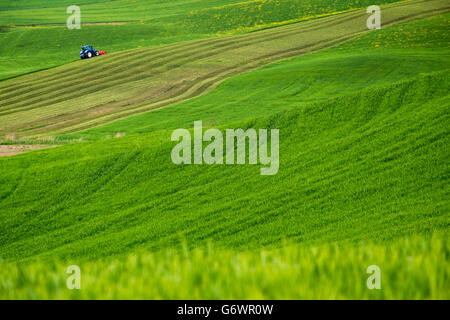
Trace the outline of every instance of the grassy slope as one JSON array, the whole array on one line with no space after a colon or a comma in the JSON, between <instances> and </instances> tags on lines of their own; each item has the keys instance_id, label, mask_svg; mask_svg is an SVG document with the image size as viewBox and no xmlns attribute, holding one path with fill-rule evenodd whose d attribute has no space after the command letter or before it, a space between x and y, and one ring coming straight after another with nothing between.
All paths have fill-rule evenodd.
<instances>
[{"instance_id":1,"label":"grassy slope","mask_svg":"<svg viewBox=\"0 0 450 320\"><path fill-rule=\"evenodd\" d=\"M448 125L449 119L448 76L445 41L448 36L441 26L447 17L438 17L375 33L326 52L287 61L231 79L205 97L169 108L154 118L150 113L88 133L93 140L121 129L130 132L154 132L121 138L66 146L0 160L0 256L10 261L46 258L28 265L1 264L1 298L379 298L448 298L448 238L441 235L432 240L423 240L431 233L446 234L449 226L448 203ZM223 127L271 127L281 129L281 169L276 177L260 177L257 166L175 166L170 161L170 126L191 125L191 119L214 120ZM127 254L139 248L154 250L177 246L185 239L188 247L203 247L209 238L219 247L211 251L139 253L100 261L95 259L119 253ZM81 264L83 275L83 291L75 292L64 289L66 263ZM382 267L382 291L370 291L365 288L365 267L376 263ZM302 249L292 246L280 251L254 251L237 253L224 247L240 249L279 246L284 238L303 243ZM201 103L211 103L215 99L216 105L226 106L229 114L208 113L208 109L187 110ZM386 241L361 247L341 243L360 240ZM305 77L309 87L303 86L304 68L321 71L315 76ZM355 75L346 77L338 71L342 63ZM269 105L261 114L267 117L255 117L254 108ZM398 242L398 237L419 234L418 239ZM370 82L361 79L371 69L370 87L358 92ZM245 99L237 87L247 84ZM262 76L268 91L260 90ZM289 110L275 104L280 98ZM176 117L181 109L188 118ZM47 262L57 257L64 262ZM444 71L425 74L436 70L436 65ZM373 70L375 58L380 68ZM312 243L321 243L318 247L307 247ZM340 247L328 244L338 240ZM343 84L334 86L338 78ZM233 114L242 109L238 117Z\"/></svg>"},{"instance_id":2,"label":"grassy slope","mask_svg":"<svg viewBox=\"0 0 450 320\"><path fill-rule=\"evenodd\" d=\"M448 44L450 39L447 29L449 14L404 24L376 31L352 41L312 54L276 63L258 70L233 77L220 85L217 90L203 96L159 110L131 117L81 132L66 135L64 138L72 139L79 138L94 140L113 136L117 133L131 134L183 127L191 127L194 121L200 119L209 124L222 125L231 122L263 115L268 115L310 102L323 100L352 93L367 87L375 86L413 78L420 74L446 69L450 67Z\"/></svg>"},{"instance_id":3,"label":"grassy slope","mask_svg":"<svg viewBox=\"0 0 450 320\"><path fill-rule=\"evenodd\" d=\"M157 248L168 247L185 237L190 245L197 246L210 238L221 245L243 248L278 244L283 237L305 242L369 239L390 239L404 235L446 230L449 224L447 207L448 181L446 170L448 155L448 71L428 75L421 75L408 81L369 88L349 95L298 106L293 102L291 111L226 125L225 127L265 127L281 129L281 169L277 176L261 177L256 166L174 166L170 160L170 130L91 143L77 144L0 160L2 168L1 211L0 255L10 260L20 259L37 255L90 258L129 251L137 247ZM277 73L277 66L263 71ZM279 65L295 64L294 60Z\"/></svg>"},{"instance_id":4,"label":"grassy slope","mask_svg":"<svg viewBox=\"0 0 450 320\"><path fill-rule=\"evenodd\" d=\"M55 66L79 59L78 54L81 45L89 43L99 48L112 52L141 47L214 36L218 33L240 32L264 28L271 25L297 19L308 19L313 16L327 14L348 9L366 7L372 3L367 0L351 0L341 1L319 0L259 1L242 2L238 0L216 0L202 1L198 0L156 1L139 0L95 1L76 2L82 9L82 23L129 21L134 23L122 25L84 25L81 30L68 30L64 25L68 16L66 9L73 1L36 1L2 1L0 8L0 26L15 26L37 24L59 24L59 26L17 27L3 29L10 32L0 32L0 80L33 71ZM378 4L394 3L397 0L382 0ZM242 12L246 13L243 20ZM234 3L238 5L226 6Z\"/></svg>"},{"instance_id":5,"label":"grassy slope","mask_svg":"<svg viewBox=\"0 0 450 320\"><path fill-rule=\"evenodd\" d=\"M0 11L0 25L19 26L8 28L6 33L0 33L0 79L7 78L46 68L52 67L78 60L80 47L84 44L91 44L98 48L112 52L128 49L193 39L206 36L201 34L188 33L172 24L193 10L198 10L223 3L223 1L170 1L171 5L166 4L162 6L160 1L125 1L89 1L89 3L78 3L82 9L82 23L97 22L135 21L134 23L122 25L85 25L79 30L69 30L64 25L69 15L65 13L67 6L72 5L72 1L63 1L53 2L50 6L48 1L20 2L15 1L5 5L4 11ZM35 27L19 27L30 24L61 24L48 26L42 25Z\"/></svg>"},{"instance_id":6,"label":"grassy slope","mask_svg":"<svg viewBox=\"0 0 450 320\"><path fill-rule=\"evenodd\" d=\"M278 60L321 49L357 36L362 32L367 32L365 11L356 11L351 13L281 27L243 35L218 39L190 42L157 48L135 50L84 61L79 61L65 66L0 83L0 134L21 136L54 135L64 132L74 132L138 113L159 108L200 95L212 89L226 78ZM446 1L437 0L429 3L425 12L420 1L397 4L383 9L384 25L445 11ZM101 73L101 77L93 76Z\"/></svg>"}]
</instances>

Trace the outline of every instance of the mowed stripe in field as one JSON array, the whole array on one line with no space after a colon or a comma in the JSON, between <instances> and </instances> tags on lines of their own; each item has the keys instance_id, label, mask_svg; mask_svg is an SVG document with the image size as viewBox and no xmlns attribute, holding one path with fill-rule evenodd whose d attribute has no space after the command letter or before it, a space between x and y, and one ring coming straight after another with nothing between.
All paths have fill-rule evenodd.
<instances>
[{"instance_id":1,"label":"mowed stripe in field","mask_svg":"<svg viewBox=\"0 0 450 320\"><path fill-rule=\"evenodd\" d=\"M366 25L367 14L364 9L340 15L237 36L193 41L158 47L133 50L84 61L80 61L56 68L1 82L0 87L0 135L13 134L17 136L38 136L77 131L136 114L164 107L205 93L213 89L222 81L228 77L260 67L279 60L323 49L352 38L368 31ZM399 2L382 8L383 27L450 11L447 1L439 0Z\"/></svg>"}]
</instances>

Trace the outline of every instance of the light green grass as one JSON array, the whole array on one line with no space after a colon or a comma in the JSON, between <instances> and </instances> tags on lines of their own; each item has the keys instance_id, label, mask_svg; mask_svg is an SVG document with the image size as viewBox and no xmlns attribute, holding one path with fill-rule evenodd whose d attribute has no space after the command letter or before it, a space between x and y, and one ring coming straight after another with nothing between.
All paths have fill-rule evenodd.
<instances>
[{"instance_id":1,"label":"light green grass","mask_svg":"<svg viewBox=\"0 0 450 320\"><path fill-rule=\"evenodd\" d=\"M129 134L142 133L165 129L174 129L182 127L191 127L195 120L202 119L210 124L223 125L232 122L264 115L269 115L316 101L321 101L355 92L368 87L375 87L413 78L420 74L443 70L450 68L450 58L448 44L450 40L447 30L449 15L444 15L387 28L371 33L329 49L284 61L244 74L230 78L221 84L218 89L203 96L159 110L131 117L84 131L66 135L59 138L94 140L113 136L118 132Z\"/></svg>"},{"instance_id":2,"label":"light green grass","mask_svg":"<svg viewBox=\"0 0 450 320\"><path fill-rule=\"evenodd\" d=\"M372 3L368 0L348 0L342 1L320 0L258 1L243 2L238 0L214 0L202 1L198 0L154 1L141 0L95 1L85 1L77 2L81 9L83 23L110 22L133 22L125 25L84 25L81 30L68 30L65 25L68 15L65 10L74 1L36 1L3 1L0 5L0 26L9 26L9 28L0 28L0 80L34 71L40 70L78 60L81 45L90 44L100 49L115 52L122 50L214 36L218 33L237 33L264 28L271 25L295 20L308 19L317 15L329 14L339 11L365 7ZM396 2L396 0L382 0L378 5ZM58 24L52 26L45 24Z\"/></svg>"},{"instance_id":3,"label":"light green grass","mask_svg":"<svg viewBox=\"0 0 450 320\"><path fill-rule=\"evenodd\" d=\"M450 251L448 237L435 237L431 238L415 237L398 241L389 245L368 243L351 246L332 244L309 247L287 246L277 250L264 250L238 252L227 249L218 249L211 246L201 249L171 250L153 253L139 252L120 257L96 261L42 261L25 264L0 263L0 299L449 299L450 273L449 255ZM81 290L69 290L66 285L67 267L73 263L81 268ZM380 269L381 289L369 290L366 285L369 275L365 272L370 265L377 265Z\"/></svg>"},{"instance_id":4,"label":"light green grass","mask_svg":"<svg viewBox=\"0 0 450 320\"><path fill-rule=\"evenodd\" d=\"M83 132L56 137L56 141L92 140L0 159L0 298L9 299L91 299L114 298L182 299L219 298L250 299L322 298L327 299L449 299L449 293L449 142L448 47L447 14L376 31L328 50L288 60L232 78L202 97ZM280 170L276 176L260 176L259 165L176 166L170 160L172 128L192 127L194 119L219 128L276 128L280 130ZM58 82L54 70L24 77L25 81L15 88L37 104L58 99L58 93L45 92L34 81L38 78ZM65 270L70 263L80 265L82 272L82 291L70 291L65 288ZM382 290L371 291L366 288L366 267L379 264L382 274ZM109 82L102 87L110 94L134 94L135 82L113 88ZM84 89L72 87L59 99L69 107L68 96ZM77 63L55 70L71 70L72 76L79 71ZM94 60L82 70L103 66ZM15 99L6 84L1 93ZM126 137L106 139L119 132L126 133ZM123 53L138 56L147 49ZM30 121L29 118L12 117L10 121Z\"/></svg>"},{"instance_id":5,"label":"light green grass","mask_svg":"<svg viewBox=\"0 0 450 320\"><path fill-rule=\"evenodd\" d=\"M28 259L41 256L66 258L79 257L93 258L131 251L141 247L156 249L171 247L182 235L192 247L200 246L210 239L219 245L240 248L256 248L260 246L278 246L283 238L305 243L371 239L394 239L400 236L446 230L449 226L448 198L449 194L447 169L448 163L448 72L439 72L389 86L369 89L344 97L314 103L268 117L230 124L230 128L278 128L280 132L280 169L278 175L261 177L258 166L247 165L241 166L176 166L169 158L174 143L170 141L171 130L88 143L75 144L13 157L0 159L1 176L0 205L0 257L10 260Z\"/></svg>"},{"instance_id":6,"label":"light green grass","mask_svg":"<svg viewBox=\"0 0 450 320\"><path fill-rule=\"evenodd\" d=\"M203 98L114 124L113 129L92 131L94 140L123 129L129 136L90 143L84 143L0 159L0 257L11 261L39 257L79 258L93 259L114 254L123 254L142 247L154 250L170 247L184 237L190 247L202 246L210 238L219 246L240 248L277 247L284 238L299 242L308 243L371 239L390 240L407 235L440 232L448 229L448 139L448 71L423 74L446 66L445 48L441 43L447 34L442 27L448 16L441 16L377 32L321 53L287 61L231 79ZM260 177L258 166L175 166L170 159L170 150L174 144L170 141L171 127L191 127L193 120L202 120L207 127L214 119L221 128L279 128L281 133L280 170L275 177ZM408 48L398 48L403 42L408 43ZM129 135L141 131L151 133ZM409 57L415 51L414 62Z\"/></svg>"},{"instance_id":7,"label":"light green grass","mask_svg":"<svg viewBox=\"0 0 450 320\"><path fill-rule=\"evenodd\" d=\"M350 13L237 36L195 41L159 47L127 51L84 61L79 61L54 69L6 81L0 82L0 134L19 137L28 136L34 137L54 135L79 131L150 110L159 109L209 92L227 78L280 60L305 54L335 45L369 32L366 27L366 11L356 11ZM386 25L445 12L446 1L434 0L424 12L420 2L407 2L384 8L383 17ZM366 78L372 74L378 60L383 59L391 70L400 69L399 62L404 56L396 55L396 60L388 59L391 52L387 51L381 57L369 47L366 56L353 53L353 62L344 56L328 63L333 70L339 69L333 63L344 64L354 70L353 64L363 67L356 72ZM428 58L429 49L417 62L419 68L425 72L435 71L437 65L447 61L433 52L434 58ZM310 66L313 73L312 77L304 72L309 81L319 81L330 74L316 74L314 66ZM232 93L231 97L249 97L248 93L239 90ZM360 89L371 80L365 81L349 88ZM289 77L291 81L304 82L291 72ZM395 81L402 78L398 75L388 76ZM277 105L286 104L282 96ZM214 100L226 103L226 97ZM325 58L318 68L327 64ZM266 86L258 84L260 92ZM323 97L330 96L327 92L322 91ZM343 87L338 85L335 90L339 91ZM269 86L267 93L276 87ZM266 77L264 81L275 82ZM321 89L319 84L311 87ZM439 25L439 33L444 29ZM408 74L418 74L416 70ZM299 70L303 65L296 65ZM404 61L402 68L407 67ZM415 61L408 57L409 62Z\"/></svg>"}]
</instances>

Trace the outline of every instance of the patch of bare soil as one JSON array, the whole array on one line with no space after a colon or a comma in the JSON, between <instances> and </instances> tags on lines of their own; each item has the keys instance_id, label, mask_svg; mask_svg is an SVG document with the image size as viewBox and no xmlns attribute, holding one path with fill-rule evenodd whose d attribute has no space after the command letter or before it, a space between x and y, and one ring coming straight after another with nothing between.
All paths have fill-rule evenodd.
<instances>
[{"instance_id":1,"label":"patch of bare soil","mask_svg":"<svg viewBox=\"0 0 450 320\"><path fill-rule=\"evenodd\" d=\"M29 151L47 148L55 147L57 146L47 145L0 145L0 157L17 155L18 154L24 153Z\"/></svg>"}]
</instances>

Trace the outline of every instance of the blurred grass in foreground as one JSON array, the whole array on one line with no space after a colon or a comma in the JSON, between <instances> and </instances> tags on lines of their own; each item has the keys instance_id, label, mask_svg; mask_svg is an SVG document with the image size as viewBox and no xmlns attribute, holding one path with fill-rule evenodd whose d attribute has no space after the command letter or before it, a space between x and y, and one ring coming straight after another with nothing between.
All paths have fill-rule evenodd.
<instances>
[{"instance_id":1,"label":"blurred grass in foreground","mask_svg":"<svg viewBox=\"0 0 450 320\"><path fill-rule=\"evenodd\" d=\"M152 253L143 252L103 260L77 263L81 269L81 290L70 290L66 288L67 267L78 262L38 261L24 265L0 262L0 299L213 299L449 299L450 275L448 236L435 236L430 238L418 237L389 243L371 244L366 243L338 245L334 244L306 247L287 245L281 249L240 252L211 246L190 251L185 248L181 250L169 250ZM378 265L381 270L381 290L368 290L366 283L368 276L366 270L369 265Z\"/></svg>"}]
</instances>

